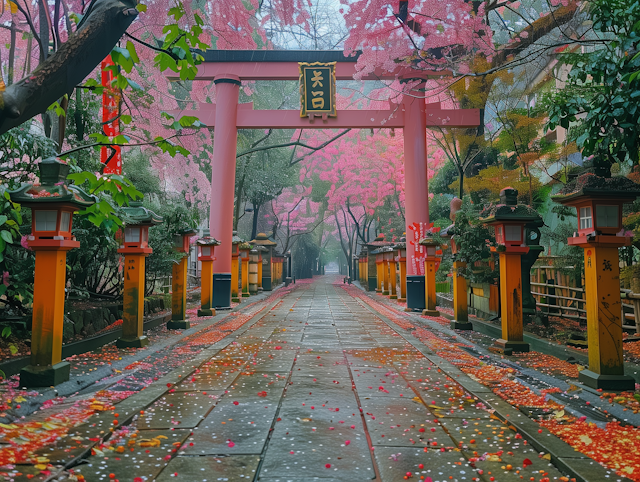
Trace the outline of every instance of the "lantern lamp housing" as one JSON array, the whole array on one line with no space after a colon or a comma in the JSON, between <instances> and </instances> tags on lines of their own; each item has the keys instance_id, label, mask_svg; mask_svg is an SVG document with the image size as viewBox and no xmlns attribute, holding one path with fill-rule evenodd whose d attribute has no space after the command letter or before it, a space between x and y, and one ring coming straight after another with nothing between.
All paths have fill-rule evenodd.
<instances>
[{"instance_id":1,"label":"lantern lamp housing","mask_svg":"<svg viewBox=\"0 0 640 482\"><path fill-rule=\"evenodd\" d=\"M243 239L238 236L237 231L233 231L232 236L232 258L239 258L240 256L240 245L245 242Z\"/></svg>"},{"instance_id":2,"label":"lantern lamp housing","mask_svg":"<svg viewBox=\"0 0 640 482\"><path fill-rule=\"evenodd\" d=\"M40 184L24 183L17 190L7 191L12 201L18 203L32 210L32 232L28 239L29 246L33 249L68 248L77 247L77 243L71 233L72 229L73 213L79 210L85 209L97 202L97 197L87 194L80 188L68 182L69 165L57 158L51 157L40 161L39 165L40 177Z\"/></svg>"},{"instance_id":3,"label":"lantern lamp housing","mask_svg":"<svg viewBox=\"0 0 640 482\"><path fill-rule=\"evenodd\" d=\"M495 228L495 240L498 247L503 247L508 251L528 251L524 237L525 229L525 225L531 227L539 227L543 225L542 217L533 209L529 206L517 203L518 190L508 187L500 191L500 202L495 205L493 204L486 208L481 215L480 220L485 223Z\"/></svg>"},{"instance_id":4,"label":"lantern lamp housing","mask_svg":"<svg viewBox=\"0 0 640 482\"><path fill-rule=\"evenodd\" d=\"M221 245L219 241L209 235L210 233L208 229L205 229L203 235L203 237L199 238L196 243L198 248L198 261L215 261L214 252L215 246Z\"/></svg>"},{"instance_id":5,"label":"lantern lamp housing","mask_svg":"<svg viewBox=\"0 0 640 482\"><path fill-rule=\"evenodd\" d=\"M128 206L123 208L124 214L126 219L124 229L124 244L120 247L119 252L132 254L137 253L144 253L149 254L153 251L149 246L149 227L163 223L163 218L152 211L144 207L142 201L132 201Z\"/></svg>"},{"instance_id":6,"label":"lantern lamp housing","mask_svg":"<svg viewBox=\"0 0 640 482\"><path fill-rule=\"evenodd\" d=\"M249 260L249 254L252 248L252 247L249 243L245 242L244 242L239 245L240 257L243 260Z\"/></svg>"},{"instance_id":7,"label":"lantern lamp housing","mask_svg":"<svg viewBox=\"0 0 640 482\"><path fill-rule=\"evenodd\" d=\"M419 244L425 247L426 253L426 258L436 258L440 245L437 241L431 238L425 238L420 240Z\"/></svg>"},{"instance_id":8,"label":"lantern lamp housing","mask_svg":"<svg viewBox=\"0 0 640 482\"><path fill-rule=\"evenodd\" d=\"M565 186L552 200L564 205L576 208L578 230L577 236L569 239L569 244L581 244L587 237L600 236L613 236L624 237L622 221L622 213L623 205L634 201L640 194L640 186L629 179L624 177L616 177L610 178L598 176L592 173L586 173Z\"/></svg>"},{"instance_id":9,"label":"lantern lamp housing","mask_svg":"<svg viewBox=\"0 0 640 482\"><path fill-rule=\"evenodd\" d=\"M196 234L197 234L197 231L191 228L183 228L175 233L173 237L174 243L174 250L180 253L188 254L190 250L190 238Z\"/></svg>"}]
</instances>

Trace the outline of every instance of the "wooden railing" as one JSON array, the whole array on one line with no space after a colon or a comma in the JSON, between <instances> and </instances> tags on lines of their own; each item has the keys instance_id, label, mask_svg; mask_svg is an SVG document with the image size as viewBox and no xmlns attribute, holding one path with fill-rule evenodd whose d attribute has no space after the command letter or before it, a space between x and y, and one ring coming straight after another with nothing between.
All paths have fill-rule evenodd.
<instances>
[{"instance_id":1,"label":"wooden railing","mask_svg":"<svg viewBox=\"0 0 640 482\"><path fill-rule=\"evenodd\" d=\"M586 326L585 290L581 287L576 286L575 278L569 276L552 266L533 266L531 277L531 291L536 301L536 305L544 312L550 315L579 321L581 325ZM630 290L621 289L623 329L640 333L640 326L637 322L634 303L626 298ZM572 269L567 267L562 271Z\"/></svg>"}]
</instances>

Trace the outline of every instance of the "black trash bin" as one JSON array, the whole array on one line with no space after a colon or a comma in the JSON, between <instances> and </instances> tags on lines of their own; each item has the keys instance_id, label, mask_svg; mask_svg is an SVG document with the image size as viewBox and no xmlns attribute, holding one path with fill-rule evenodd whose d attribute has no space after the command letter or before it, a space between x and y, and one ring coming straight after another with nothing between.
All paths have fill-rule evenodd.
<instances>
[{"instance_id":1,"label":"black trash bin","mask_svg":"<svg viewBox=\"0 0 640 482\"><path fill-rule=\"evenodd\" d=\"M425 297L425 276L416 275L406 276L407 290L407 308L416 311L420 311L420 312L426 308Z\"/></svg>"},{"instance_id":2,"label":"black trash bin","mask_svg":"<svg viewBox=\"0 0 640 482\"><path fill-rule=\"evenodd\" d=\"M217 273L213 275L213 286L212 307L217 309L230 308L231 306L231 273Z\"/></svg>"}]
</instances>

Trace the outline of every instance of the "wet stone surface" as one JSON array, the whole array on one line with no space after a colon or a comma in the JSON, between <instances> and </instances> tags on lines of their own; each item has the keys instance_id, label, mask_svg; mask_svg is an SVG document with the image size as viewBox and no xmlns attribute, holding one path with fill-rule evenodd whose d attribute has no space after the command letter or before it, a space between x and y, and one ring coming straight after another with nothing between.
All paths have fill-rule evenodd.
<instances>
[{"instance_id":1,"label":"wet stone surface","mask_svg":"<svg viewBox=\"0 0 640 482\"><path fill-rule=\"evenodd\" d=\"M545 474L553 481L563 475L518 438L515 431L492 415L472 396L372 312L364 302L331 282L331 278L322 278L299 284L270 309L261 313L257 322L218 350L196 366L184 366L181 378L170 390L138 414L128 428L119 429L74 470L88 481L133 480L229 481L248 480L266 482L400 480L463 481L490 481L541 480ZM92 445L84 438L76 448L71 444L57 450L87 450ZM113 418L105 417L105 432Z\"/></svg>"}]
</instances>

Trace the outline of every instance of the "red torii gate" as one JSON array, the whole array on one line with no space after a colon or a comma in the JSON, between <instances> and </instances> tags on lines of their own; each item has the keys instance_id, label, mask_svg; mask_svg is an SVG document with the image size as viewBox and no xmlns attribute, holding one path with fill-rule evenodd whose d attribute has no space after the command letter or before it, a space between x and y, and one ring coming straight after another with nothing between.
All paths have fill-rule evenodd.
<instances>
[{"instance_id":1,"label":"red torii gate","mask_svg":"<svg viewBox=\"0 0 640 482\"><path fill-rule=\"evenodd\" d=\"M471 128L482 125L481 109L446 110L440 108L440 104L426 104L423 93L405 95L401 104L386 110L341 110L336 117L301 118L298 110L253 110L253 104L238 104L241 80L299 80L298 62L336 62L336 80L353 80L357 56L347 57L340 51L265 51L211 50L204 53L205 61L199 68L196 80L213 80L216 86L216 104L200 104L198 110L171 111L176 119L184 115L195 116L208 127L214 129L214 149L212 163L210 226L211 235L220 241L213 266L213 306L217 308L229 307L231 303L231 249L236 159L237 129L280 128L284 129L401 128L404 134L405 196L405 213L407 238L407 283L424 280L422 269L425 253L417 241L429 223L426 131L428 127ZM415 70L403 67L391 72L376 71L362 80L426 79L443 76L448 73ZM424 290L420 293L407 290L407 306L416 310L424 309ZM416 241L409 239L414 232ZM170 80L178 80L177 76L171 76Z\"/></svg>"}]
</instances>

